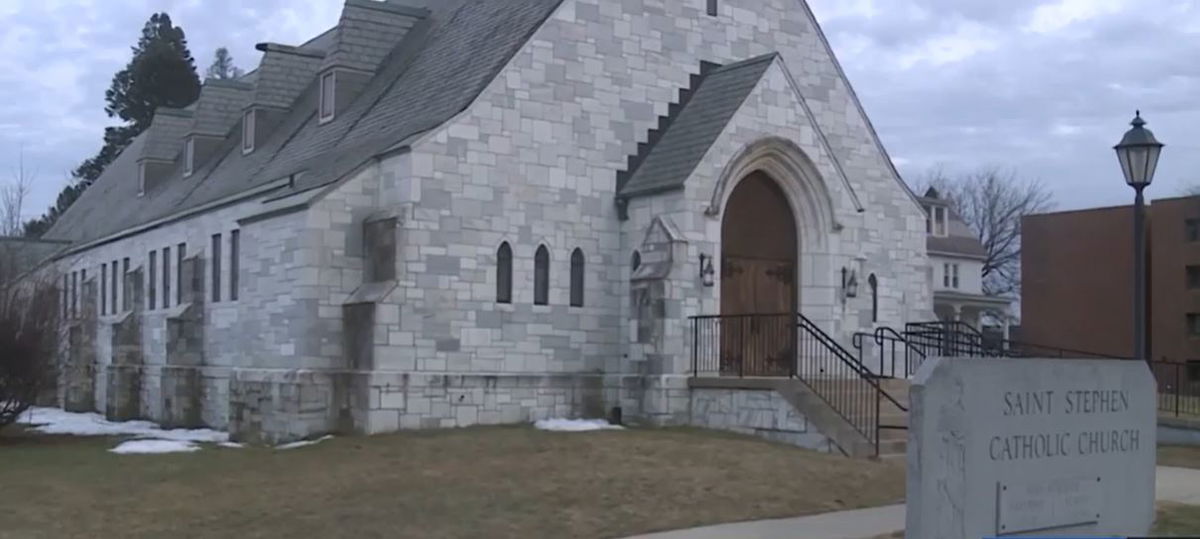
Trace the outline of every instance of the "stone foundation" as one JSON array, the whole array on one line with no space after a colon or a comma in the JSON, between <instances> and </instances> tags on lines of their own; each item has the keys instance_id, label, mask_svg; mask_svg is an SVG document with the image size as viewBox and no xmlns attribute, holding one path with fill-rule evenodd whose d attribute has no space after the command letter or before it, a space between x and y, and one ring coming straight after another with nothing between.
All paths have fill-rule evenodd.
<instances>
[{"instance_id":1,"label":"stone foundation","mask_svg":"<svg viewBox=\"0 0 1200 539\"><path fill-rule=\"evenodd\" d=\"M689 424L700 427L724 430L761 437L770 440L824 452L837 452L836 446L810 423L808 419L779 394L771 390L723 389L709 389L693 388L690 394Z\"/></svg>"}]
</instances>

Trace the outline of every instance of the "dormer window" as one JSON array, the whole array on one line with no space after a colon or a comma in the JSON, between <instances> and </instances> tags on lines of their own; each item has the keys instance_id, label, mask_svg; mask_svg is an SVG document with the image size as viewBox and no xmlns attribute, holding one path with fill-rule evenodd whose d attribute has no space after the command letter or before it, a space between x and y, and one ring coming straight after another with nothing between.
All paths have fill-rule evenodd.
<instances>
[{"instance_id":1,"label":"dormer window","mask_svg":"<svg viewBox=\"0 0 1200 539\"><path fill-rule=\"evenodd\" d=\"M927 214L926 219L926 228L927 234L942 237L948 236L948 208L943 206L931 205L924 206Z\"/></svg>"},{"instance_id":2,"label":"dormer window","mask_svg":"<svg viewBox=\"0 0 1200 539\"><path fill-rule=\"evenodd\" d=\"M183 176L187 177L193 174L195 158L195 138L188 138L184 147L184 155Z\"/></svg>"},{"instance_id":3,"label":"dormer window","mask_svg":"<svg viewBox=\"0 0 1200 539\"><path fill-rule=\"evenodd\" d=\"M319 111L319 120L323 123L333 120L335 113L335 71L322 74L320 84Z\"/></svg>"},{"instance_id":4,"label":"dormer window","mask_svg":"<svg viewBox=\"0 0 1200 539\"><path fill-rule=\"evenodd\" d=\"M243 154L248 154L254 151L255 147L256 128L255 121L256 116L254 109L245 111L242 126L242 150Z\"/></svg>"},{"instance_id":5,"label":"dormer window","mask_svg":"<svg viewBox=\"0 0 1200 539\"><path fill-rule=\"evenodd\" d=\"M718 0L707 0L707 15L712 16L717 16L719 9Z\"/></svg>"},{"instance_id":6,"label":"dormer window","mask_svg":"<svg viewBox=\"0 0 1200 539\"><path fill-rule=\"evenodd\" d=\"M138 187L137 196L141 197L145 195L146 187L146 167L145 163L141 163L137 168L137 177Z\"/></svg>"}]
</instances>

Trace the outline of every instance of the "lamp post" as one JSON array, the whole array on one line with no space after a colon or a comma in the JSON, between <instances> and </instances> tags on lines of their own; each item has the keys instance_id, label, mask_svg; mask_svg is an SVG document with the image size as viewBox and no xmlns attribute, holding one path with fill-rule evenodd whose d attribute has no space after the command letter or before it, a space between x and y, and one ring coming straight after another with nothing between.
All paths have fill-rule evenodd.
<instances>
[{"instance_id":1,"label":"lamp post","mask_svg":"<svg viewBox=\"0 0 1200 539\"><path fill-rule=\"evenodd\" d=\"M1131 123L1132 128L1126 132L1121 142L1114 147L1116 152L1127 184L1135 190L1134 221L1134 359L1146 360L1146 286L1145 267L1146 263L1145 242L1145 213L1143 191L1152 182L1162 149L1164 145L1155 139L1153 133L1144 127L1146 123L1138 111Z\"/></svg>"}]
</instances>

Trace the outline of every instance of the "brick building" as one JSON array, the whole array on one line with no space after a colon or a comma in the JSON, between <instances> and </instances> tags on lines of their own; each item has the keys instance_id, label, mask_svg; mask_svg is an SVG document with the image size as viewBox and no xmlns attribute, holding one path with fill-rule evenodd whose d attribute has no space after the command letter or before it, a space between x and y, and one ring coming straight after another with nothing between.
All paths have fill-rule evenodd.
<instances>
[{"instance_id":1,"label":"brick building","mask_svg":"<svg viewBox=\"0 0 1200 539\"><path fill-rule=\"evenodd\" d=\"M808 7L800 0L687 0L664 2L588 0L347 0L339 26L303 45L261 44L262 64L237 81L206 81L197 103L183 110L160 108L151 124L56 223L46 238L69 243L46 270L61 273L64 312L71 320L60 394L67 408L104 411L112 418L147 417L170 425L226 427L240 440L282 441L334 431L368 432L517 422L551 416L600 416L619 406L627 416L660 423L688 422L697 399L687 384L691 363L688 316L795 308L844 344L858 331L932 318L924 212L897 175ZM871 294L846 294L846 282L870 274Z\"/></svg>"},{"instance_id":2,"label":"brick building","mask_svg":"<svg viewBox=\"0 0 1200 539\"><path fill-rule=\"evenodd\" d=\"M1025 217L1022 224L1022 339L1031 343L1122 357L1132 357L1133 250L1132 205L1032 215ZM1200 359L1200 196L1153 200L1147 207L1147 279L1148 357L1159 360L1184 361Z\"/></svg>"}]
</instances>

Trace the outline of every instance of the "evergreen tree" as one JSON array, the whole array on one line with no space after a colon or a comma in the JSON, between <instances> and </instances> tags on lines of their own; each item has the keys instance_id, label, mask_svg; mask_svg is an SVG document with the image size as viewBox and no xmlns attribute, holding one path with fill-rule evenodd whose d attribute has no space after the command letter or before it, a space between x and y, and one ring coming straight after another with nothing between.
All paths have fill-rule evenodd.
<instances>
[{"instance_id":1,"label":"evergreen tree","mask_svg":"<svg viewBox=\"0 0 1200 539\"><path fill-rule=\"evenodd\" d=\"M240 78L244 72L234 64L234 61L227 48L221 47L216 50L213 62L208 69L205 78L223 80Z\"/></svg>"},{"instance_id":2,"label":"evergreen tree","mask_svg":"<svg viewBox=\"0 0 1200 539\"><path fill-rule=\"evenodd\" d=\"M179 108L188 106L198 98L200 90L200 80L182 28L173 25L168 13L155 13L145 24L138 42L132 49L132 58L125 68L114 75L110 88L106 92L106 113L123 121L123 125L105 128L104 144L97 155L84 161L72 174L72 179L59 195L54 206L40 217L25 224L26 236L38 237L51 227L55 221L129 144L137 136L149 127L155 111L160 106Z\"/></svg>"}]
</instances>

